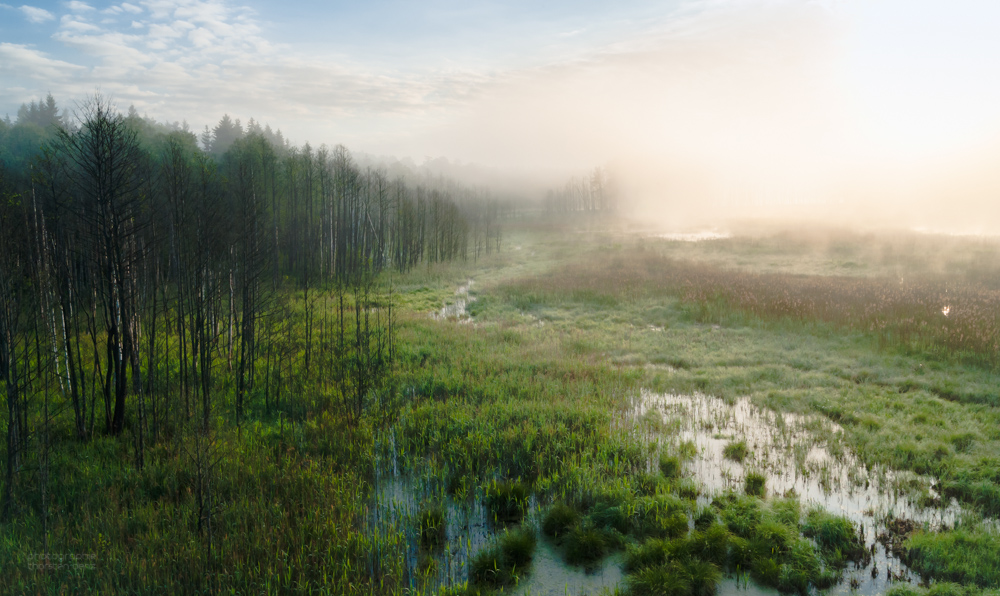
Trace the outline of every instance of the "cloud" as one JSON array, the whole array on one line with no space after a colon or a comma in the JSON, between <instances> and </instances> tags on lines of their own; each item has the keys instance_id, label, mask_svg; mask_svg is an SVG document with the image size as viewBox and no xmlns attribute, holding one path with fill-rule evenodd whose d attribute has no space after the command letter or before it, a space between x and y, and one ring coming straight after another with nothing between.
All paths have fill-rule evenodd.
<instances>
[{"instance_id":1,"label":"cloud","mask_svg":"<svg viewBox=\"0 0 1000 596\"><path fill-rule=\"evenodd\" d=\"M56 19L55 16L47 10L26 5L22 5L19 9L25 16L28 21L37 24Z\"/></svg>"},{"instance_id":2,"label":"cloud","mask_svg":"<svg viewBox=\"0 0 1000 596\"><path fill-rule=\"evenodd\" d=\"M78 0L71 0L65 3L69 10L75 12L85 12L92 11L95 9L85 2Z\"/></svg>"},{"instance_id":3,"label":"cloud","mask_svg":"<svg viewBox=\"0 0 1000 596\"><path fill-rule=\"evenodd\" d=\"M50 58L44 53L25 45L0 42L0 72L12 77L26 77L41 80L63 80L68 76L85 71L84 67L74 64Z\"/></svg>"}]
</instances>

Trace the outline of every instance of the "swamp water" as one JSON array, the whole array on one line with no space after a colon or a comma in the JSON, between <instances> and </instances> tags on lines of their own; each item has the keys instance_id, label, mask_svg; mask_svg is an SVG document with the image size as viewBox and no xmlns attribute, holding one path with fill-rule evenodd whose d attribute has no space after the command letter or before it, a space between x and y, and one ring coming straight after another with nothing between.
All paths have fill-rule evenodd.
<instances>
[{"instance_id":1,"label":"swamp water","mask_svg":"<svg viewBox=\"0 0 1000 596\"><path fill-rule=\"evenodd\" d=\"M920 577L893 554L890 546L902 524L931 529L954 525L962 511L954 500L945 507L921 507L914 492L938 501L933 479L907 472L865 467L841 442L843 428L823 418L761 410L744 397L731 405L711 396L659 394L643 391L637 401L629 422L645 439L676 444L693 442L696 455L685 466L705 493L698 503L707 506L715 495L728 491L742 492L746 473L753 471L765 476L768 496L796 495L806 512L815 505L851 520L860 529L865 546L874 556L863 569L849 565L838 584L825 593L883 594L897 582L919 583ZM740 440L746 444L748 452L742 463L725 458L725 446ZM719 594L747 594L731 582L720 585Z\"/></svg>"},{"instance_id":2,"label":"swamp water","mask_svg":"<svg viewBox=\"0 0 1000 596\"><path fill-rule=\"evenodd\" d=\"M375 496L366 521L370 535L390 536L389 544L396 544L395 552L402 553L410 589L417 593L435 594L444 587L462 584L468 580L468 569L471 559L506 529L518 526L493 523L480 499L460 499L442 495L440 491L428 488L434 482L426 483L401 476L390 476L378 482ZM620 584L623 577L620 552L605 558L596 568L586 570L565 563L555 545L539 532L536 548L529 572L523 575L517 585L505 588L504 593L532 596L597 595ZM420 514L422 505L427 503L442 504L446 512L446 541L442 547L431 550L420 547ZM536 527L540 526L540 509L533 498L523 524Z\"/></svg>"},{"instance_id":3,"label":"swamp water","mask_svg":"<svg viewBox=\"0 0 1000 596\"><path fill-rule=\"evenodd\" d=\"M453 320L462 323L468 323L473 320L467 311L467 305L477 299L473 296L470 296L470 291L474 282L471 278L466 284L459 286L455 292L455 298L453 302L445 305L440 309L431 313L432 318L436 320Z\"/></svg>"},{"instance_id":4,"label":"swamp water","mask_svg":"<svg viewBox=\"0 0 1000 596\"><path fill-rule=\"evenodd\" d=\"M823 418L760 410L745 397L732 404L706 395L670 395L642 391L629 413L615 421L620 429L648 442L675 447L685 442L695 445L695 455L685 463L685 475L692 476L702 491L697 504L707 506L715 496L728 491L742 492L745 475L749 470L765 475L768 496L797 495L805 511L817 506L850 519L859 529L872 558L864 567L847 566L838 584L826 594L883 594L897 582L919 583L920 578L893 554L891 546L901 522L930 529L954 525L962 511L954 501L946 507L923 507L916 503L917 495L937 499L932 479L911 473L866 467L841 444L842 428ZM466 583L471 559L509 526L493 523L481 498L458 498L444 494L439 479L400 476L394 460L378 482L366 522L369 534L387 537L387 555L401 556L411 593L435 594L442 587ZM596 568L588 570L564 563L556 546L539 532L533 563L517 584L503 591L527 596L608 593L623 585L622 553L604 558ZM440 503L446 511L446 538L443 546L433 550L420 548L420 507ZM718 596L751 596L776 595L777 591L756 586L745 577L728 577L718 584ZM733 441L744 441L748 452L742 463L725 458L724 450ZM539 528L542 511L533 497L523 524Z\"/></svg>"}]
</instances>

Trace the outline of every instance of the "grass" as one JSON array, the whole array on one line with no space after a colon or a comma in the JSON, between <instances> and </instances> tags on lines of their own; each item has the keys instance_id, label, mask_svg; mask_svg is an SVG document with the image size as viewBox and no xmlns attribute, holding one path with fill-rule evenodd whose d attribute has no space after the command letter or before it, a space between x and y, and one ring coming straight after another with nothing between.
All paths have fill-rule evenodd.
<instances>
[{"instance_id":1,"label":"grass","mask_svg":"<svg viewBox=\"0 0 1000 596\"><path fill-rule=\"evenodd\" d=\"M733 461L742 463L749 453L747 445L745 441L742 440L738 441L733 441L726 444L723 451L724 457Z\"/></svg>"},{"instance_id":2,"label":"grass","mask_svg":"<svg viewBox=\"0 0 1000 596\"><path fill-rule=\"evenodd\" d=\"M604 533L596 528L575 527L566 537L565 543L566 561L572 565L578 565L589 566L601 560L610 550Z\"/></svg>"},{"instance_id":3,"label":"grass","mask_svg":"<svg viewBox=\"0 0 1000 596\"><path fill-rule=\"evenodd\" d=\"M474 587L495 589L513 584L527 569L532 561L537 542L534 529L529 527L524 527L514 530L508 530L497 539L494 543L478 553L471 561L469 571L469 584Z\"/></svg>"},{"instance_id":4,"label":"grass","mask_svg":"<svg viewBox=\"0 0 1000 596\"><path fill-rule=\"evenodd\" d=\"M971 527L960 527L952 531L937 533L919 531L912 535L905 543L907 549L906 560L911 567L921 573L941 580L966 584L973 584L981 588L1000 588L1000 536L995 532L976 526Z\"/></svg>"},{"instance_id":5,"label":"grass","mask_svg":"<svg viewBox=\"0 0 1000 596\"><path fill-rule=\"evenodd\" d=\"M822 509L811 509L808 514L803 529L803 534L808 537L813 538L827 556L828 560L836 567L843 567L848 562L852 562L866 564L870 556L857 529L851 521L844 517L834 515Z\"/></svg>"},{"instance_id":6,"label":"grass","mask_svg":"<svg viewBox=\"0 0 1000 596\"><path fill-rule=\"evenodd\" d=\"M745 477L744 486L744 492L748 495L762 497L766 495L766 476L760 472L752 471L748 471Z\"/></svg>"},{"instance_id":7,"label":"grass","mask_svg":"<svg viewBox=\"0 0 1000 596\"><path fill-rule=\"evenodd\" d=\"M867 328L834 303L824 312L818 297L829 291L861 306L886 280L869 280L906 264L880 262L880 248L798 250L770 237L692 246L630 240L596 224L576 247L560 229L540 228L504 231L508 246L524 245L476 263L429 266L396 279L399 303L394 401L353 426L330 405L338 394L316 369L307 376L296 351L283 384L287 402L270 414L255 409L239 431L228 417L233 387L218 387L218 419L212 439L212 543L199 521L192 432L181 426L152 445L145 469L135 468L130 443L107 438L57 444L48 467L51 490L44 502L38 489L38 460L29 460L19 478L18 517L0 528L5 587L16 593L308 592L365 594L436 593L438 587L417 582L405 561L417 542L428 552L419 569L447 569L437 528L445 527L431 508L373 532L370 519L378 477L395 464L431 495L447 492L459 503L488 506L495 536L468 560L470 592L511 585L531 568L534 529L499 529L524 518L530 502L553 503L539 523L545 535L609 552L624 548L629 593L708 594L722 573L746 572L760 584L799 594L829 585L855 545L840 517L810 512L803 521L799 501L742 494L717 495L711 507L697 507L695 480L675 481L696 446L650 445L621 426L638 390L706 393L729 400L745 396L762 409L822 415L842 427L839 440L865 463L935 475L944 493L991 513L1000 511L1000 392L997 376L963 339L951 356L943 349L964 326L949 317L945 331L899 336L900 327ZM996 534L964 525L950 532L917 532L906 543L912 568L963 587L933 587L934 595L992 593L999 585ZM476 278L473 325L433 321L428 316L471 276ZM50 553L98 553L98 567L82 574L63 569L41 572L29 564L46 542ZM929 307L937 270L926 271L932 277L889 295L894 309ZM843 291L827 280L801 280L790 274L825 273L830 262ZM767 305L778 290L810 303ZM713 260L714 269L669 257L685 255ZM670 436L669 420L657 432Z\"/></svg>"},{"instance_id":8,"label":"grass","mask_svg":"<svg viewBox=\"0 0 1000 596\"><path fill-rule=\"evenodd\" d=\"M425 504L420 513L420 543L422 547L429 549L434 549L442 547L446 541L447 537L446 510L441 504Z\"/></svg>"},{"instance_id":9,"label":"grass","mask_svg":"<svg viewBox=\"0 0 1000 596\"><path fill-rule=\"evenodd\" d=\"M580 516L573 508L566 504L560 502L552 505L547 512L542 523L542 529L544 534L550 538L557 539L564 537L579 522Z\"/></svg>"},{"instance_id":10,"label":"grass","mask_svg":"<svg viewBox=\"0 0 1000 596\"><path fill-rule=\"evenodd\" d=\"M679 477L682 470L682 466L680 458L677 456L669 455L664 453L660 455L659 464L659 468L662 475L666 478L671 479Z\"/></svg>"},{"instance_id":11,"label":"grass","mask_svg":"<svg viewBox=\"0 0 1000 596\"><path fill-rule=\"evenodd\" d=\"M494 521L504 522L517 521L523 518L527 510L531 493L530 488L525 482L519 480L495 480L491 482L486 491L485 503Z\"/></svg>"}]
</instances>

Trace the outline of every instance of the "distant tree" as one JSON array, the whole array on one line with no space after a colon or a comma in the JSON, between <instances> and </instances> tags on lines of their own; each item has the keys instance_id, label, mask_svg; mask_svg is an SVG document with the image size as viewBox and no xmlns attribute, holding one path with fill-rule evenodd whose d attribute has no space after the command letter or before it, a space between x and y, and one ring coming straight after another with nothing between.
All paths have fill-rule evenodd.
<instances>
[{"instance_id":1,"label":"distant tree","mask_svg":"<svg viewBox=\"0 0 1000 596\"><path fill-rule=\"evenodd\" d=\"M234 120L226 113L212 131L212 135L211 144L207 151L218 156L225 154L233 144L244 136L244 132L239 119Z\"/></svg>"},{"instance_id":2,"label":"distant tree","mask_svg":"<svg viewBox=\"0 0 1000 596\"><path fill-rule=\"evenodd\" d=\"M22 104L18 111L17 124L34 124L44 128L52 126L60 129L64 123L52 94L48 94L44 101L37 102L33 101L29 104Z\"/></svg>"}]
</instances>

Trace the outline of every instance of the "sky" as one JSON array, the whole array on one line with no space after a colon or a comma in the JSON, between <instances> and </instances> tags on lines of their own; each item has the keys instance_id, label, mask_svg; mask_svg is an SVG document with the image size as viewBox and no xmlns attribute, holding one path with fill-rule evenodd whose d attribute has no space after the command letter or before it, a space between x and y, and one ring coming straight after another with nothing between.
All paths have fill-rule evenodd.
<instances>
[{"instance_id":1,"label":"sky","mask_svg":"<svg viewBox=\"0 0 1000 596\"><path fill-rule=\"evenodd\" d=\"M945 188L961 168L965 179L985 180L960 192L993 197L985 172L1000 143L1000 5L995 1L863 0L741 0L595 1L401 0L267 2L259 0L34 1L30 4L0 3L0 113L16 114L19 104L51 93L64 108L98 92L161 121L186 121L196 132L227 114L245 121L251 117L281 129L294 143L344 144L353 150L422 160L438 156L496 166L566 173L614 163L631 182L630 191L656 204L663 194L739 204L837 202L836 196L853 198L855 206L877 193L885 210L917 192L929 202L928 188Z\"/></svg>"}]
</instances>

